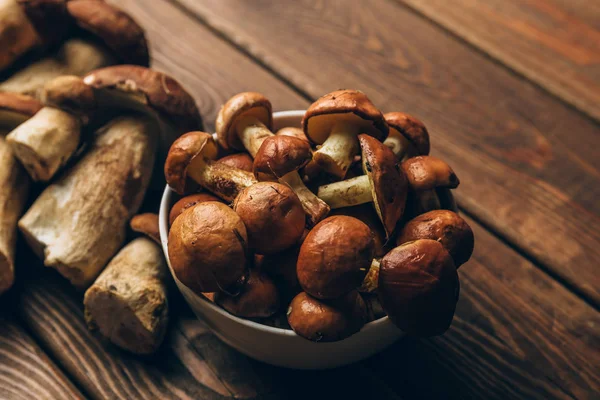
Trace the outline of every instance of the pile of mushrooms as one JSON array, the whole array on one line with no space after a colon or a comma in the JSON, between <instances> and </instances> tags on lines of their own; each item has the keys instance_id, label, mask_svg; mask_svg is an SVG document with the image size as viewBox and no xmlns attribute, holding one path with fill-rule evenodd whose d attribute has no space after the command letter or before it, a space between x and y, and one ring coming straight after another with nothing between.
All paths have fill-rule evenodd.
<instances>
[{"instance_id":1,"label":"pile of mushrooms","mask_svg":"<svg viewBox=\"0 0 600 400\"><path fill-rule=\"evenodd\" d=\"M300 126L290 126L273 133L272 103L262 94L249 92L235 95L222 106L216 121L216 136L200 131L188 132L176 140L170 148L164 168L167 184L181 197L171 209L168 245L170 262L177 279L196 293L217 304L233 315L281 327L281 318L299 335L311 341L338 341L356 333L368 322L386 315L407 334L423 337L443 334L451 325L459 293L458 267L467 261L473 252L474 238L470 227L458 214L451 190L458 186L459 180L448 163L430 155L429 134L423 123L414 117L400 112L382 114L363 92L355 90L339 90L321 97L308 108Z\"/></svg>"}]
</instances>

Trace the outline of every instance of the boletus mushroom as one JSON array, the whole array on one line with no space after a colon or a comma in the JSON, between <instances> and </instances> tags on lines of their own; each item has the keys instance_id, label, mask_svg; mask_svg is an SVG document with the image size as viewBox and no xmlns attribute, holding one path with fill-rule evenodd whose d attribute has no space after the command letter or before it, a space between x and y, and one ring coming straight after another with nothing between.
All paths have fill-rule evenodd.
<instances>
[{"instance_id":1,"label":"boletus mushroom","mask_svg":"<svg viewBox=\"0 0 600 400\"><path fill-rule=\"evenodd\" d=\"M214 297L214 302L219 305L232 314L244 318L266 318L275 314L280 309L280 298L278 289L271 278L256 269L251 269L246 284L241 288L240 292L234 295L223 292L217 292Z\"/></svg>"},{"instance_id":2,"label":"boletus mushroom","mask_svg":"<svg viewBox=\"0 0 600 400\"><path fill-rule=\"evenodd\" d=\"M407 222L400 232L397 239L397 244L401 245L405 243L419 239L431 239L440 242L443 246L450 254L457 269L463 264L469 260L474 250L474 236L470 227L464 219L454 212L447 210L435 210L422 214Z\"/></svg>"},{"instance_id":3,"label":"boletus mushroom","mask_svg":"<svg viewBox=\"0 0 600 400\"><path fill-rule=\"evenodd\" d=\"M176 218L187 209L199 203L210 201L215 201L220 202L220 199L208 193L196 193L184 197L177 201L172 207L169 214L169 226L171 226Z\"/></svg>"},{"instance_id":4,"label":"boletus mushroom","mask_svg":"<svg viewBox=\"0 0 600 400\"><path fill-rule=\"evenodd\" d=\"M225 164L231 167L243 170L249 172L253 172L253 160L248 153L235 153L237 154L232 154L221 158L217 160L217 163Z\"/></svg>"},{"instance_id":5,"label":"boletus mushroom","mask_svg":"<svg viewBox=\"0 0 600 400\"><path fill-rule=\"evenodd\" d=\"M420 120L413 116L402 112L391 112L383 115L389 127L389 134L383 143L390 148L396 157L397 161L421 155L429 155L430 149L430 141L429 134L425 126Z\"/></svg>"},{"instance_id":6,"label":"boletus mushroom","mask_svg":"<svg viewBox=\"0 0 600 400\"><path fill-rule=\"evenodd\" d=\"M420 337L427 337L443 334L449 327L452 321L459 295L459 281L457 271L451 256L438 241L427 239L419 239L401 245L395 248L383 257L379 270L378 295L382 305L392 322L407 334Z\"/></svg>"},{"instance_id":7,"label":"boletus mushroom","mask_svg":"<svg viewBox=\"0 0 600 400\"><path fill-rule=\"evenodd\" d=\"M96 331L119 347L136 354L150 354L157 350L163 340L168 324L169 309L167 295L167 281L169 274L162 250L155 237L158 227L158 216L154 214L143 214L132 218L132 228L150 236L151 240L145 237L135 239L125 246L109 263L93 284L86 292L84 297L85 317L89 330Z\"/></svg>"},{"instance_id":8,"label":"boletus mushroom","mask_svg":"<svg viewBox=\"0 0 600 400\"><path fill-rule=\"evenodd\" d=\"M317 299L330 299L337 298L359 287L365 276L373 260L374 248L373 236L368 226L356 218L341 215L326 218L318 224L309 232L300 249L297 264L297 273L299 282L304 291Z\"/></svg>"},{"instance_id":9,"label":"boletus mushroom","mask_svg":"<svg viewBox=\"0 0 600 400\"><path fill-rule=\"evenodd\" d=\"M205 292L212 292L223 291L229 293L237 293L247 279L249 258L247 246L248 240L246 228L241 218L229 207L219 202L206 202L197 204L183 212L174 222L169 232L168 243L169 258L175 275L179 281L199 295Z\"/></svg>"},{"instance_id":10,"label":"boletus mushroom","mask_svg":"<svg viewBox=\"0 0 600 400\"><path fill-rule=\"evenodd\" d=\"M245 225L248 233L249 246L259 254L271 254L279 252L294 245L303 234L305 225L305 215L297 195L287 186L274 182L259 182L241 191L233 203L233 208Z\"/></svg>"},{"instance_id":11,"label":"boletus mushroom","mask_svg":"<svg viewBox=\"0 0 600 400\"><path fill-rule=\"evenodd\" d=\"M312 158L312 151L308 142L292 136L278 135L267 137L263 142L255 156L253 169L256 177L259 181L278 181L290 187L298 197L307 216L307 225L312 227L326 216L330 210L329 206L306 187L297 171L306 165Z\"/></svg>"},{"instance_id":12,"label":"boletus mushroom","mask_svg":"<svg viewBox=\"0 0 600 400\"><path fill-rule=\"evenodd\" d=\"M391 150L376 139L370 136L361 134L359 140L362 151L362 164L364 175L322 186L318 190L318 196L328 204L333 209L347 207L372 202L383 225L388 238L393 232L404 211L408 189L406 176L396 163L395 158Z\"/></svg>"},{"instance_id":13,"label":"boletus mushroom","mask_svg":"<svg viewBox=\"0 0 600 400\"><path fill-rule=\"evenodd\" d=\"M364 93L357 90L338 90L325 95L320 98L311 105L306 112L302 122L304 133L311 141L322 146L314 153L314 161L324 170L340 179L344 178L354 158L359 152L359 145L357 137L360 133L372 136L381 142L388 136L388 127L382 114L373 104Z\"/></svg>"},{"instance_id":14,"label":"boletus mushroom","mask_svg":"<svg viewBox=\"0 0 600 400\"><path fill-rule=\"evenodd\" d=\"M304 133L304 132L301 128L295 127L284 127L280 129L274 134L277 136L285 136L294 137L301 140L302 140L306 142L310 142Z\"/></svg>"},{"instance_id":15,"label":"boletus mushroom","mask_svg":"<svg viewBox=\"0 0 600 400\"><path fill-rule=\"evenodd\" d=\"M290 304L287 313L288 323L297 335L315 342L329 342L342 340L358 332L367 321L367 308L361 296L356 291L352 291L338 299L330 300L319 300L304 292L297 295Z\"/></svg>"},{"instance_id":16,"label":"boletus mushroom","mask_svg":"<svg viewBox=\"0 0 600 400\"><path fill-rule=\"evenodd\" d=\"M401 165L402 169L405 173L408 180L409 186L415 197L416 205L416 212L420 214L432 210L440 209L441 205L436 190L447 190L457 188L460 182L457 176L449 165L442 160L433 156L417 156L406 160Z\"/></svg>"}]
</instances>

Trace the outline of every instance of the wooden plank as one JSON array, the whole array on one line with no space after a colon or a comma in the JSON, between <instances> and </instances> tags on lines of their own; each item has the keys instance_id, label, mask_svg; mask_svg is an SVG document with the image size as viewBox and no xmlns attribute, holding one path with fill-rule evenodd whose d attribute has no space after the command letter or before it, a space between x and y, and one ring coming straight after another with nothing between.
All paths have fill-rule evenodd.
<instances>
[{"instance_id":1,"label":"wooden plank","mask_svg":"<svg viewBox=\"0 0 600 400\"><path fill-rule=\"evenodd\" d=\"M457 193L460 205L523 251L531 255L595 303L600 305L600 276L594 267L600 264L600 176L600 130L597 125L528 82L522 80L411 12L385 0L353 3L352 8L344 1L310 2L247 2L240 0L177 0L205 22L269 66L313 98L340 87L360 88L386 111L402 110L417 115L426 123L432 136L433 152L450 163L463 183Z\"/></svg>"},{"instance_id":2,"label":"wooden plank","mask_svg":"<svg viewBox=\"0 0 600 400\"><path fill-rule=\"evenodd\" d=\"M54 364L30 337L14 320L15 319L4 310L5 306L0 312L0 398L17 400L22 399L83 399L84 397ZM2 300L7 300L8 296L4 296Z\"/></svg>"},{"instance_id":3,"label":"wooden plank","mask_svg":"<svg viewBox=\"0 0 600 400\"><path fill-rule=\"evenodd\" d=\"M461 0L449 2L444 0L396 0L403 2L473 45L565 100L600 121L600 7L599 2L562 0Z\"/></svg>"}]
</instances>

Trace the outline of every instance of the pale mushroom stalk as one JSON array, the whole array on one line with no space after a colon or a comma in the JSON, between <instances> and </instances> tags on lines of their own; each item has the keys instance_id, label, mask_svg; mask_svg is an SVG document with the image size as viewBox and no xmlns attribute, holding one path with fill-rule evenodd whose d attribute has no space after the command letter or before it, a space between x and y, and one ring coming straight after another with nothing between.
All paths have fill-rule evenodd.
<instances>
[{"instance_id":1,"label":"pale mushroom stalk","mask_svg":"<svg viewBox=\"0 0 600 400\"><path fill-rule=\"evenodd\" d=\"M27 16L20 4L15 0L0 0L0 47L2 50L0 53L0 71L11 64L18 58L41 43L41 39L38 35L35 28Z\"/></svg>"},{"instance_id":2,"label":"pale mushroom stalk","mask_svg":"<svg viewBox=\"0 0 600 400\"><path fill-rule=\"evenodd\" d=\"M204 158L200 156L195 158L190 165L188 171L188 176L197 183L206 189L228 202L232 202L240 191L258 182L252 173L235 168L210 160Z\"/></svg>"},{"instance_id":3,"label":"pale mushroom stalk","mask_svg":"<svg viewBox=\"0 0 600 400\"><path fill-rule=\"evenodd\" d=\"M317 196L309 189L305 185L297 171L292 171L279 178L279 182L288 185L293 190L300 200L303 208L308 217L308 225L311 227L317 224L321 220L326 217L329 212L329 207L323 204L324 201Z\"/></svg>"},{"instance_id":4,"label":"pale mushroom stalk","mask_svg":"<svg viewBox=\"0 0 600 400\"><path fill-rule=\"evenodd\" d=\"M238 119L236 126L236 131L243 145L247 150L250 155L254 158L260 147L265 139L275 135L257 118L248 114L248 116L243 116Z\"/></svg>"},{"instance_id":5,"label":"pale mushroom stalk","mask_svg":"<svg viewBox=\"0 0 600 400\"><path fill-rule=\"evenodd\" d=\"M339 177L343 177L351 165L355 155L359 153L359 144L356 136L360 133L360 129L349 121L342 121L336 123L327 139L314 154L313 158L316 163L327 172Z\"/></svg>"},{"instance_id":6,"label":"pale mushroom stalk","mask_svg":"<svg viewBox=\"0 0 600 400\"><path fill-rule=\"evenodd\" d=\"M133 229L149 235L154 241L144 237L135 239L127 245L111 260L95 282L85 293L84 301L86 321L90 330L97 331L116 345L135 354L151 354L158 348L164 337L168 323L167 279L168 275L167 265L157 239L153 237L158 228L157 215L143 214L133 218L131 224Z\"/></svg>"},{"instance_id":7,"label":"pale mushroom stalk","mask_svg":"<svg viewBox=\"0 0 600 400\"><path fill-rule=\"evenodd\" d=\"M385 145L393 152L397 160L400 160L404 159L406 155L409 151L411 145L408 139L406 139L403 135L399 134L392 134L393 130L390 128L390 133L383 143Z\"/></svg>"},{"instance_id":8,"label":"pale mushroom stalk","mask_svg":"<svg viewBox=\"0 0 600 400\"><path fill-rule=\"evenodd\" d=\"M378 281L381 259L374 258L368 271L361 285L358 289L359 292L364 293L372 293L376 292L378 285Z\"/></svg>"},{"instance_id":9,"label":"pale mushroom stalk","mask_svg":"<svg viewBox=\"0 0 600 400\"><path fill-rule=\"evenodd\" d=\"M367 175L362 175L353 178L321 186L318 189L317 196L326 203L333 209L348 207L371 202L374 202L371 184Z\"/></svg>"}]
</instances>

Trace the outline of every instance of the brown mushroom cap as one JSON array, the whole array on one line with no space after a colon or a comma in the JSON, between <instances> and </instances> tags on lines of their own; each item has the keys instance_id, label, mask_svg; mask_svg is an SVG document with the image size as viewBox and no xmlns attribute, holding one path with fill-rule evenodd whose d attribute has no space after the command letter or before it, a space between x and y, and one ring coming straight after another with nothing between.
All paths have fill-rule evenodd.
<instances>
[{"instance_id":1,"label":"brown mushroom cap","mask_svg":"<svg viewBox=\"0 0 600 400\"><path fill-rule=\"evenodd\" d=\"M339 215L344 215L356 218L366 224L371 230L374 240L374 257L382 257L387 253L386 244L386 234L383 228L381 221L372 205L367 203L359 205L331 210L330 216Z\"/></svg>"},{"instance_id":2,"label":"brown mushroom cap","mask_svg":"<svg viewBox=\"0 0 600 400\"><path fill-rule=\"evenodd\" d=\"M450 255L439 242L427 239L422 239L406 243L392 250L382 259L379 272L378 295L383 307L392 322L407 334L423 337L439 335L445 332L451 324L459 294L459 280L453 261Z\"/></svg>"},{"instance_id":3,"label":"brown mushroom cap","mask_svg":"<svg viewBox=\"0 0 600 400\"><path fill-rule=\"evenodd\" d=\"M306 165L312 158L312 151L308 142L291 136L271 136L264 140L254 159L253 168L254 174L259 181L274 181L290 172L297 171Z\"/></svg>"},{"instance_id":4,"label":"brown mushroom cap","mask_svg":"<svg viewBox=\"0 0 600 400\"><path fill-rule=\"evenodd\" d=\"M4 127L11 130L25 121L37 113L43 106L39 101L32 97L16 93L4 92L0 92L0 127Z\"/></svg>"},{"instance_id":5,"label":"brown mushroom cap","mask_svg":"<svg viewBox=\"0 0 600 400\"><path fill-rule=\"evenodd\" d=\"M390 149L379 141L368 135L360 134L359 140L362 151L362 161L364 173L368 176L371 186L375 209L383 224L387 236L389 237L393 232L397 223L402 216L405 208L408 189L406 176L396 163L394 155Z\"/></svg>"},{"instance_id":6,"label":"brown mushroom cap","mask_svg":"<svg viewBox=\"0 0 600 400\"><path fill-rule=\"evenodd\" d=\"M156 110L166 119L171 121L183 131L202 129L202 120L195 102L191 95L176 80L164 73L151 69L134 65L119 65L99 69L93 71L84 77L84 83L96 89L112 90L136 97L144 104ZM78 2L83 0L75 0Z\"/></svg>"},{"instance_id":7,"label":"brown mushroom cap","mask_svg":"<svg viewBox=\"0 0 600 400\"><path fill-rule=\"evenodd\" d=\"M348 121L361 129L361 133L367 134L381 141L382 141L388 136L388 127L382 114L362 91L345 89L332 92L323 96L317 100L308 108L302 121L303 130L307 138L316 144L320 144L324 143L336 123L342 120Z\"/></svg>"},{"instance_id":8,"label":"brown mushroom cap","mask_svg":"<svg viewBox=\"0 0 600 400\"><path fill-rule=\"evenodd\" d=\"M186 210L191 207L199 203L210 201L223 202L218 198L208 193L197 193L186 196L182 198L173 205L170 211L169 216L169 225L173 224L174 220Z\"/></svg>"},{"instance_id":9,"label":"brown mushroom cap","mask_svg":"<svg viewBox=\"0 0 600 400\"><path fill-rule=\"evenodd\" d=\"M450 166L445 162L433 156L418 156L408 159L402 163L402 168L406 174L411 189L418 192L434 189L439 187L452 188L456 188L460 182L458 178Z\"/></svg>"},{"instance_id":10,"label":"brown mushroom cap","mask_svg":"<svg viewBox=\"0 0 600 400\"><path fill-rule=\"evenodd\" d=\"M435 210L420 215L408 222L403 228L398 237L397 242L398 245L419 239L431 239L440 242L449 253L453 259L456 268L468 261L473 252L474 246L474 236L470 227L464 219L454 212L446 210Z\"/></svg>"},{"instance_id":11,"label":"brown mushroom cap","mask_svg":"<svg viewBox=\"0 0 600 400\"><path fill-rule=\"evenodd\" d=\"M305 222L305 213L297 196L288 186L273 182L259 182L243 190L234 201L233 208L243 221L247 229L250 247L260 254L271 254L276 253L294 245L303 234Z\"/></svg>"},{"instance_id":12,"label":"brown mushroom cap","mask_svg":"<svg viewBox=\"0 0 600 400\"><path fill-rule=\"evenodd\" d=\"M21 0L17 1L27 16L43 44L48 45L52 45L60 42L64 37L70 26L70 19L67 10L67 3L63 0Z\"/></svg>"},{"instance_id":13,"label":"brown mushroom cap","mask_svg":"<svg viewBox=\"0 0 600 400\"><path fill-rule=\"evenodd\" d=\"M172 144L167 157L164 168L165 177L168 184L175 192L182 195L186 193L189 189L187 178L187 171L188 167L196 157L200 156L208 159L212 159L216 158L217 152L217 147L212 137L209 133L198 131L192 131L181 136Z\"/></svg>"},{"instance_id":14,"label":"brown mushroom cap","mask_svg":"<svg viewBox=\"0 0 600 400\"><path fill-rule=\"evenodd\" d=\"M247 234L244 224L238 215L227 206L218 202L205 202L196 205L183 212L174 222L169 233L168 242L168 250L170 262L177 278L197 294L229 289L232 285L245 282L247 270Z\"/></svg>"},{"instance_id":15,"label":"brown mushroom cap","mask_svg":"<svg viewBox=\"0 0 600 400\"><path fill-rule=\"evenodd\" d=\"M152 213L142 213L134 216L130 221L130 228L134 231L145 235L153 240L159 244L161 243L159 229L159 218L158 214Z\"/></svg>"},{"instance_id":16,"label":"brown mushroom cap","mask_svg":"<svg viewBox=\"0 0 600 400\"><path fill-rule=\"evenodd\" d=\"M272 279L254 269L250 270L249 277L246 283L239 293L234 296L221 292L217 292L214 298L215 302L229 312L234 315L245 318L263 318L270 317L278 311L280 306L280 300L278 290Z\"/></svg>"},{"instance_id":17,"label":"brown mushroom cap","mask_svg":"<svg viewBox=\"0 0 600 400\"><path fill-rule=\"evenodd\" d=\"M423 122L411 115L400 112L392 112L384 114L384 117L390 129L390 135L392 130L395 130L402 135L412 144L419 155L429 155L430 149L430 141L429 134Z\"/></svg>"},{"instance_id":18,"label":"brown mushroom cap","mask_svg":"<svg viewBox=\"0 0 600 400\"><path fill-rule=\"evenodd\" d=\"M279 136L288 136L297 138L307 142L309 141L304 132L301 128L293 127L285 127L280 129L275 133L275 134Z\"/></svg>"},{"instance_id":19,"label":"brown mushroom cap","mask_svg":"<svg viewBox=\"0 0 600 400\"><path fill-rule=\"evenodd\" d=\"M337 298L360 286L372 262L374 251L374 243L372 233L368 226L356 218L345 216L333 216L325 219L316 225L309 233L301 247L297 265L297 271L298 279L304 291L317 298L322 299Z\"/></svg>"},{"instance_id":20,"label":"brown mushroom cap","mask_svg":"<svg viewBox=\"0 0 600 400\"><path fill-rule=\"evenodd\" d=\"M128 64L134 64L148 66L150 61L148 46L143 29L128 14L105 2L96 0L74 0L67 3L68 12L80 28L95 35L115 53L119 59ZM53 22L52 27L59 26Z\"/></svg>"},{"instance_id":21,"label":"brown mushroom cap","mask_svg":"<svg viewBox=\"0 0 600 400\"><path fill-rule=\"evenodd\" d=\"M216 120L216 127L217 139L220 145L226 149L232 149L243 150L244 148L240 140L236 131L236 124L239 117L246 116L252 116L256 118L260 121L270 130L272 129L272 107L270 101L262 94L255 92L243 92L232 97L221 107Z\"/></svg>"},{"instance_id":22,"label":"brown mushroom cap","mask_svg":"<svg viewBox=\"0 0 600 400\"><path fill-rule=\"evenodd\" d=\"M288 321L293 330L300 336L315 342L325 342L338 341L346 338L359 331L367 320L367 308L361 296L356 291L352 291L340 299L333 301L325 301L316 299L304 292L297 295L291 302L287 312Z\"/></svg>"},{"instance_id":23,"label":"brown mushroom cap","mask_svg":"<svg viewBox=\"0 0 600 400\"><path fill-rule=\"evenodd\" d=\"M223 164L249 172L253 172L253 160L251 156L247 153L239 153L233 154L220 158L217 162Z\"/></svg>"},{"instance_id":24,"label":"brown mushroom cap","mask_svg":"<svg viewBox=\"0 0 600 400\"><path fill-rule=\"evenodd\" d=\"M93 89L84 83L81 77L70 75L65 75L52 79L46 83L41 94L41 99L45 105L54 107L69 111L70 113L84 117L96 110L97 106L96 97Z\"/></svg>"}]
</instances>

